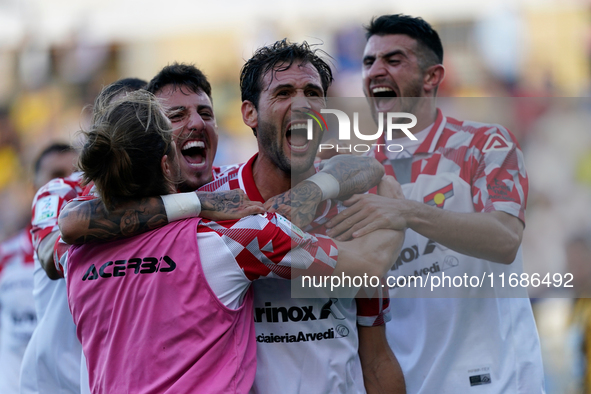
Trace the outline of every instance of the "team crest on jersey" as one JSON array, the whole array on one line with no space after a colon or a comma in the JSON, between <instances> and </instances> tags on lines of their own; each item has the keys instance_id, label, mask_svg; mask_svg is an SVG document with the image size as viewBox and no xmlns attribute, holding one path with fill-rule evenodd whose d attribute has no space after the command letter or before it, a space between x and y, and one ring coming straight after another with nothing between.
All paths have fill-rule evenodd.
<instances>
[{"instance_id":1,"label":"team crest on jersey","mask_svg":"<svg viewBox=\"0 0 591 394\"><path fill-rule=\"evenodd\" d=\"M440 189L435 191L424 197L424 203L432 206L436 206L442 209L446 200L454 195L453 187L453 183L450 184Z\"/></svg>"},{"instance_id":2,"label":"team crest on jersey","mask_svg":"<svg viewBox=\"0 0 591 394\"><path fill-rule=\"evenodd\" d=\"M41 198L37 203L35 209L35 217L33 222L33 226L47 219L57 217L58 211L59 197L55 195L45 197Z\"/></svg>"},{"instance_id":3,"label":"team crest on jersey","mask_svg":"<svg viewBox=\"0 0 591 394\"><path fill-rule=\"evenodd\" d=\"M513 147L513 143L508 141L499 134L492 134L488 139L484 146L482 152L486 153L490 151L508 151Z\"/></svg>"}]
</instances>

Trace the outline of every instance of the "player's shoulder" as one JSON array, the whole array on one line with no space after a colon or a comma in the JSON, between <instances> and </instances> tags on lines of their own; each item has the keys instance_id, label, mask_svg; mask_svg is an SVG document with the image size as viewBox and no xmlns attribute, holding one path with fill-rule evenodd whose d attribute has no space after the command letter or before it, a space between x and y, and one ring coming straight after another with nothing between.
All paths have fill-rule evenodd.
<instances>
[{"instance_id":1,"label":"player's shoulder","mask_svg":"<svg viewBox=\"0 0 591 394\"><path fill-rule=\"evenodd\" d=\"M211 229L222 233L228 231L241 229L246 230L250 229L255 230L261 230L269 223L276 223L280 215L276 213L266 212L265 213L246 216L242 218L238 219L221 220L215 221L207 219L201 219L198 227L198 231L210 231Z\"/></svg>"},{"instance_id":2,"label":"player's shoulder","mask_svg":"<svg viewBox=\"0 0 591 394\"><path fill-rule=\"evenodd\" d=\"M237 188L233 183L237 180L239 175L240 169L244 164L235 164L237 165L226 166L229 167L226 172L221 172L216 178L214 170L214 180L211 182L199 188L198 191L212 192L216 191L229 190Z\"/></svg>"},{"instance_id":3,"label":"player's shoulder","mask_svg":"<svg viewBox=\"0 0 591 394\"><path fill-rule=\"evenodd\" d=\"M499 124L487 123L468 120L458 120L447 116L446 121L445 130L455 133L461 133L470 139L470 145L485 153L491 150L511 150L517 143L515 136L505 127Z\"/></svg>"},{"instance_id":4,"label":"player's shoulder","mask_svg":"<svg viewBox=\"0 0 591 394\"><path fill-rule=\"evenodd\" d=\"M240 219L217 221L213 221L206 219L202 219L199 223L197 230L198 236L208 234L212 235L214 234L223 239L225 243L234 245L239 248L245 247L252 242L252 240L269 232L270 219L276 214L265 213L267 214L251 215Z\"/></svg>"},{"instance_id":5,"label":"player's shoulder","mask_svg":"<svg viewBox=\"0 0 591 394\"><path fill-rule=\"evenodd\" d=\"M65 178L57 178L53 179L39 189L36 194L35 201L46 196L55 195L63 198L67 197L72 198L82 193L82 172L77 172Z\"/></svg>"},{"instance_id":6,"label":"player's shoulder","mask_svg":"<svg viewBox=\"0 0 591 394\"><path fill-rule=\"evenodd\" d=\"M235 164L233 164L221 166L220 167L214 166L212 169L213 175L213 179L214 181L218 179L233 170L237 169L242 165L239 163Z\"/></svg>"}]
</instances>

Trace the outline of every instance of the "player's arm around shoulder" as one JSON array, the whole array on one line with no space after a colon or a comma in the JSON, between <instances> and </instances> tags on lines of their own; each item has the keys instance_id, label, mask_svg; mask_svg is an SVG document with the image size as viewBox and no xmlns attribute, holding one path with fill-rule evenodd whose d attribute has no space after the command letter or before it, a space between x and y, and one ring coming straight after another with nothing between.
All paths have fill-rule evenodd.
<instances>
[{"instance_id":1,"label":"player's arm around shoulder","mask_svg":"<svg viewBox=\"0 0 591 394\"><path fill-rule=\"evenodd\" d=\"M320 172L324 172L334 177L339 183L339 193L335 198L343 200L355 194L363 193L380 183L385 173L383 166L374 158L368 156L340 155L331 158L320 163Z\"/></svg>"},{"instance_id":2,"label":"player's arm around shoulder","mask_svg":"<svg viewBox=\"0 0 591 394\"><path fill-rule=\"evenodd\" d=\"M384 175L384 168L375 158L351 155L339 155L319 163L319 172L296 185L287 191L271 198L265 202L265 208L271 212L277 212L286 217L299 227L304 227L314 220L318 205L323 201L329 199L345 199L357 193L364 193L379 183Z\"/></svg>"},{"instance_id":3,"label":"player's arm around shoulder","mask_svg":"<svg viewBox=\"0 0 591 394\"><path fill-rule=\"evenodd\" d=\"M465 180L471 184L471 196L474 212L457 212L402 198L388 199L374 195L356 195L343 203L349 208L327 222L328 235L338 240L360 237L381 228L403 229L409 228L430 239L459 253L501 264L511 264L515 259L521 242L524 225L524 216L528 185L522 155L518 145L511 134L499 126L491 126L482 129L473 139L469 148L471 156L463 163Z\"/></svg>"},{"instance_id":4,"label":"player's arm around shoulder","mask_svg":"<svg viewBox=\"0 0 591 394\"><path fill-rule=\"evenodd\" d=\"M132 236L159 228L170 222L196 216L213 220L230 220L264 212L261 203L250 201L242 190L231 190L214 192L194 192L174 194L121 201L112 209L108 210L99 198L88 199L70 202L60 215L59 223L63 241L72 244L81 244L95 240L108 241Z\"/></svg>"},{"instance_id":5,"label":"player's arm around shoulder","mask_svg":"<svg viewBox=\"0 0 591 394\"><path fill-rule=\"evenodd\" d=\"M400 366L396 357L387 343L385 331L385 325L374 326L372 327L358 325L359 345L359 355L362 367L365 388L368 394L381 394L385 393L394 394L402 394L406 393L404 377Z\"/></svg>"},{"instance_id":6,"label":"player's arm around shoulder","mask_svg":"<svg viewBox=\"0 0 591 394\"><path fill-rule=\"evenodd\" d=\"M473 212L456 212L415 202L415 208L407 218L407 225L417 232L459 253L501 264L510 264L515 260L521 243L524 227L525 210L528 191L528 184L523 155L513 134L500 125L479 125L468 148L469 155L464 159L463 179L471 185L471 196Z\"/></svg>"},{"instance_id":7,"label":"player's arm around shoulder","mask_svg":"<svg viewBox=\"0 0 591 394\"><path fill-rule=\"evenodd\" d=\"M339 249L339 263L335 272L337 276L342 272L351 275L365 275L383 277L391 267L404 242L405 233L403 229L394 229L386 227L383 229L376 229L364 235L348 241L335 241ZM394 199L401 194L398 183L390 176L385 176L378 186L378 194L387 199Z\"/></svg>"}]
</instances>

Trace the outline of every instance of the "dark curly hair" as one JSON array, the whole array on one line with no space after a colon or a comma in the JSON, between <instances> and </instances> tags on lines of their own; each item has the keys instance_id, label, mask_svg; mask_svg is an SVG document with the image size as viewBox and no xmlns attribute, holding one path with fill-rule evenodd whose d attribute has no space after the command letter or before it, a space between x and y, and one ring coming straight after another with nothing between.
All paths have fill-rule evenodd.
<instances>
[{"instance_id":1,"label":"dark curly hair","mask_svg":"<svg viewBox=\"0 0 591 394\"><path fill-rule=\"evenodd\" d=\"M294 61L298 60L313 65L318 72L321 79L322 87L326 97L327 91L333 80L332 71L330 67L317 53L322 53L328 56L325 52L319 49L312 49L310 45L305 41L300 44L296 43L291 43L286 38L271 45L259 48L241 69L240 81L241 95L242 101L249 100L258 110L258 103L262 89L262 80L265 75L272 70L276 71L284 71L290 68ZM282 67L277 67L280 63Z\"/></svg>"},{"instance_id":2,"label":"dark curly hair","mask_svg":"<svg viewBox=\"0 0 591 394\"><path fill-rule=\"evenodd\" d=\"M211 86L203 72L191 64L178 63L174 63L164 67L148 84L145 89L151 93L156 94L167 85L173 85L174 90L182 88L187 88L194 93L199 93L199 91L203 91L211 100Z\"/></svg>"}]
</instances>

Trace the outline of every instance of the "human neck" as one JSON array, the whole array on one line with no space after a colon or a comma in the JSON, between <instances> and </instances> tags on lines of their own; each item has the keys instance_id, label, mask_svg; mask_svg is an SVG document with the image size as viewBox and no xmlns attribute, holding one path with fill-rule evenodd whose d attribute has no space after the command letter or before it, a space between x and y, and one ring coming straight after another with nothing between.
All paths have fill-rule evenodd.
<instances>
[{"instance_id":1,"label":"human neck","mask_svg":"<svg viewBox=\"0 0 591 394\"><path fill-rule=\"evenodd\" d=\"M437 109L435 105L435 96L430 98L421 98L416 104L410 111L414 116L415 114L417 120L417 124L412 128L407 129L413 134L418 133L426 129L426 128L434 123L437 117ZM392 135L393 139L405 137L404 131L399 130L394 130Z\"/></svg>"},{"instance_id":2,"label":"human neck","mask_svg":"<svg viewBox=\"0 0 591 394\"><path fill-rule=\"evenodd\" d=\"M261 195L265 201L272 197L284 192L292 188L292 186L311 176L315 171L313 166L307 171L296 176L296 174L287 173L276 166L269 157L259 153L253 165L253 176L255 184Z\"/></svg>"},{"instance_id":3,"label":"human neck","mask_svg":"<svg viewBox=\"0 0 591 394\"><path fill-rule=\"evenodd\" d=\"M419 104L417 110L417 125L410 132L417 133L423 130L435 122L437 115L437 109L435 105L435 97L423 100Z\"/></svg>"}]
</instances>

